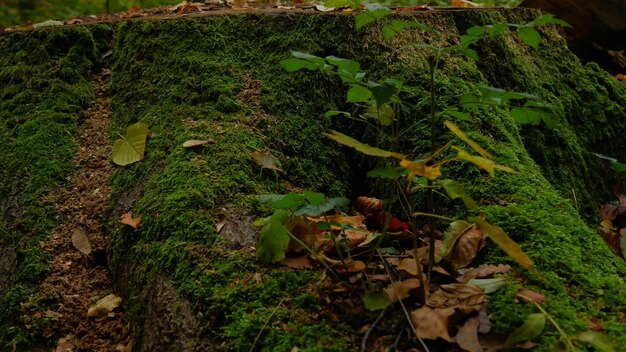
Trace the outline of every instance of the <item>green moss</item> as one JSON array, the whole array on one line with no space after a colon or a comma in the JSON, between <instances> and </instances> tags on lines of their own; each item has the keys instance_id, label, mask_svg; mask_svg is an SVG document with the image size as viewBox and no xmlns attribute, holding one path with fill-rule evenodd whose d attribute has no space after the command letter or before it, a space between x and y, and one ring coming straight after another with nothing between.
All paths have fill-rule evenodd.
<instances>
[{"instance_id":1,"label":"green moss","mask_svg":"<svg viewBox=\"0 0 626 352\"><path fill-rule=\"evenodd\" d=\"M24 348L29 343L37 339L41 329L39 322L28 322L28 329L18 317L31 307L23 306L37 290L40 281L48 272L49 255L42 249L41 243L61 219L53 211L53 205L42 202L42 196L64 183L73 171L72 158L74 151L73 137L80 111L86 108L94 97L93 87L87 80L87 75L98 62L98 53L92 31L83 27L74 27L0 36L0 81L4 82L0 90L0 187L0 246L4 249L14 248L17 267L13 268L2 279L11 288L0 293L0 348ZM103 27L95 27L94 31L107 32Z\"/></svg>"}]
</instances>

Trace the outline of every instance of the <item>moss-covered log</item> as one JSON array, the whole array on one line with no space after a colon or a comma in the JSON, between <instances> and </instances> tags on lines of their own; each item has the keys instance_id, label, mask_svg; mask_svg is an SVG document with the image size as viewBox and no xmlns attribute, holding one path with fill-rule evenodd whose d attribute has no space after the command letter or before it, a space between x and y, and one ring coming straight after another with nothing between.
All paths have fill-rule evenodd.
<instances>
[{"instance_id":1,"label":"moss-covered log","mask_svg":"<svg viewBox=\"0 0 626 352\"><path fill-rule=\"evenodd\" d=\"M19 246L24 253L37 250L37 244L56 220L49 211L36 217L20 216L21 228L11 215L20 209L39 212L43 193L61 183L70 170L71 134L76 123L75 115L91 97L91 88L84 77L97 61L102 44L114 38L111 85L115 123L112 140L132 122L143 121L151 127L145 161L117 170L111 180L115 192L110 209L109 264L124 298L124 307L133 321L136 351L248 350L270 315L275 323L267 326L256 346L260 350L289 351L295 346L307 351L352 351L360 342L352 339L365 316L313 317L320 303L305 289L318 274L258 266L250 249L256 241L250 222L270 210L256 200L259 193L280 193L300 189L321 191L332 197L364 193L363 162L322 136L332 123L322 115L329 109L350 109L344 102L345 88L336 77L311 72L285 73L277 63L293 50L356 59L373 78L395 77L427 94L429 53L415 49L398 50L407 44L434 40L415 29L384 43L378 27L355 33L353 15L262 12L161 21L133 21L95 26L61 28L1 36L1 75L16 83L2 87L0 151L11 151L22 145L51 150L45 143L58 141L61 150L42 159L55 164L41 168L40 177L23 166L32 160L30 148L11 157L2 152L0 249L7 252ZM484 84L535 94L556 106L562 121L557 129L517 125L510 116L490 108L460 126L496 156L497 162L515 167L520 173L487 179L480 172L460 164L449 170L464 182L491 222L503 227L528 252L546 281L520 270L525 286L548 294L547 310L570 335L587 329L587 321L598 319L609 336L620 346L626 345L623 315L626 304L626 265L607 248L595 229L597 207L607 199L616 176L592 152L618 157L625 148L626 87L593 64L583 66L568 50L555 28L542 28L544 40L538 51L524 45L514 36L503 36L480 43L478 64L460 55L446 58L437 88L440 102L455 103L460 95ZM491 10L477 11L439 11L415 14L416 19L440 30L450 42L458 41L459 33L476 24L528 22L539 14L533 10ZM12 259L29 277L15 275L0 289L7 333L1 335L3 345L28 344L27 335L37 335L18 320L20 305L32 291L14 294L24 284L32 289L45 272L45 257L39 261L37 272L28 271L27 261L21 256ZM514 330L535 307L515 303L515 292L521 283L510 283L488 298L498 332ZM417 124L429 111L416 101L401 108L408 129L404 152L427 152L430 144L428 127ZM261 150L272 152L286 173L258 169L248 154ZM130 210L145 217L138 232L116 226L119 215ZM42 70L32 70L19 63L27 44L40 49L31 54ZM184 150L180 144L191 139L214 139L217 144L198 150ZM50 77L56 77L70 93L40 100L41 93L54 92ZM560 336L551 325L540 338L541 349L548 349ZM512 262L498 249L490 245L484 263ZM62 69L65 55L76 55L83 64ZM353 137L368 136L361 126L350 126ZM30 120L32 111L45 111L41 120ZM46 186L26 187L25 180L36 180ZM214 227L219 220L227 221L220 235ZM40 141L28 139L39 133L50 137ZM463 214L461 209L450 208L451 214ZM40 237L30 237L36 227ZM48 85L33 85L42 79Z\"/></svg>"}]
</instances>

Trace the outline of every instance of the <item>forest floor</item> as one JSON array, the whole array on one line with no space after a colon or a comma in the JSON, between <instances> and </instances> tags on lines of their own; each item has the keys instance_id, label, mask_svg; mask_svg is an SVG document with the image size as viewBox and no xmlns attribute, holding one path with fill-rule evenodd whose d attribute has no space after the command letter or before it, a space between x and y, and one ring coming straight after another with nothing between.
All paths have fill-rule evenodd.
<instances>
[{"instance_id":1,"label":"forest floor","mask_svg":"<svg viewBox=\"0 0 626 352\"><path fill-rule=\"evenodd\" d=\"M110 197L111 191L108 181L112 168L110 161L111 148L108 138L108 131L110 123L110 99L107 93L107 87L110 71L105 69L98 75L94 77L97 97L93 105L86 113L86 118L77 131L77 149L73 161L78 171L72 178L70 186L54 191L46 200L57 204L56 212L67 220L55 229L43 246L53 258L49 275L42 284L42 295L57 297L59 302L58 308L45 311L45 316L53 321L45 327L44 335L48 338L55 339L60 336L56 352L62 352L79 350L108 351L126 351L130 343L130 328L119 308L113 312L104 310L88 315L88 310L99 300L113 293L114 289L107 267L106 244L103 233L101 219Z\"/></svg>"}]
</instances>

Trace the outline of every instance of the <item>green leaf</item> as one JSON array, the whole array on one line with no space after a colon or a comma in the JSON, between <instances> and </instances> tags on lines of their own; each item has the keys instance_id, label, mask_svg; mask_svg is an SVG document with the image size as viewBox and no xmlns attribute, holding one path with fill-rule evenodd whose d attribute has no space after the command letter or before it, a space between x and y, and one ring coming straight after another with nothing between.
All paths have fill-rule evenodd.
<instances>
[{"instance_id":1,"label":"green leaf","mask_svg":"<svg viewBox=\"0 0 626 352\"><path fill-rule=\"evenodd\" d=\"M472 279L468 281L468 284L474 285L483 288L485 294L493 293L499 289L506 282L506 278L492 278L490 279Z\"/></svg>"},{"instance_id":2,"label":"green leaf","mask_svg":"<svg viewBox=\"0 0 626 352\"><path fill-rule=\"evenodd\" d=\"M463 112L461 112L455 109L445 110L444 114L448 115L462 121L470 121L470 114Z\"/></svg>"},{"instance_id":3,"label":"green leaf","mask_svg":"<svg viewBox=\"0 0 626 352\"><path fill-rule=\"evenodd\" d=\"M340 197L327 199L323 202L316 205L312 204L303 206L294 212L294 215L299 216L303 215L316 217L321 215L333 209L343 207L349 205L350 201L346 198Z\"/></svg>"},{"instance_id":4,"label":"green leaf","mask_svg":"<svg viewBox=\"0 0 626 352\"><path fill-rule=\"evenodd\" d=\"M456 181L448 179L438 181L443 187L447 193L452 199L456 199L461 198L467 208L471 210L474 210L478 208L474 200L465 193L463 185Z\"/></svg>"},{"instance_id":5,"label":"green leaf","mask_svg":"<svg viewBox=\"0 0 626 352\"><path fill-rule=\"evenodd\" d=\"M305 198L303 195L291 192L285 195L271 194L264 194L259 196L259 199L261 202L268 203L275 209L290 210L294 210L300 207L305 204Z\"/></svg>"},{"instance_id":6,"label":"green leaf","mask_svg":"<svg viewBox=\"0 0 626 352\"><path fill-rule=\"evenodd\" d=\"M319 66L319 67L323 67L326 65L325 60L326 59L311 54L297 51L291 51L292 56L296 58L305 60L313 63Z\"/></svg>"},{"instance_id":7,"label":"green leaf","mask_svg":"<svg viewBox=\"0 0 626 352\"><path fill-rule=\"evenodd\" d=\"M483 26L472 26L466 30L466 33L472 36L477 37L482 35L485 31L485 27Z\"/></svg>"},{"instance_id":8,"label":"green leaf","mask_svg":"<svg viewBox=\"0 0 626 352\"><path fill-rule=\"evenodd\" d=\"M406 21L402 20L394 20L389 24L384 26L382 31L384 40L387 41L396 35L400 34L404 29L409 28L416 28L427 31L432 31L440 35L442 34L431 27L415 22Z\"/></svg>"},{"instance_id":9,"label":"green leaf","mask_svg":"<svg viewBox=\"0 0 626 352\"><path fill-rule=\"evenodd\" d=\"M325 198L324 194L316 192L305 191L302 195L304 199L305 199L312 205L316 206L321 204L325 202Z\"/></svg>"},{"instance_id":10,"label":"green leaf","mask_svg":"<svg viewBox=\"0 0 626 352\"><path fill-rule=\"evenodd\" d=\"M395 113L393 109L390 105L386 104L383 104L378 108L377 113L377 119L381 126L389 126L393 124L395 117Z\"/></svg>"},{"instance_id":11,"label":"green leaf","mask_svg":"<svg viewBox=\"0 0 626 352\"><path fill-rule=\"evenodd\" d=\"M387 167L383 168L378 168L371 170L367 173L367 177L376 178L381 178L395 180L401 177L402 175L401 170L402 172L403 168L397 167Z\"/></svg>"},{"instance_id":12,"label":"green leaf","mask_svg":"<svg viewBox=\"0 0 626 352\"><path fill-rule=\"evenodd\" d=\"M257 257L261 263L266 264L278 262L285 258L285 253L290 241L290 235L284 224L289 220L289 213L285 210L276 210L270 218L268 223L261 229L257 251Z\"/></svg>"},{"instance_id":13,"label":"green leaf","mask_svg":"<svg viewBox=\"0 0 626 352\"><path fill-rule=\"evenodd\" d=\"M333 110L331 110L325 113L325 117L330 117L338 115L344 115L348 117L351 117L351 114L346 112Z\"/></svg>"},{"instance_id":14,"label":"green leaf","mask_svg":"<svg viewBox=\"0 0 626 352\"><path fill-rule=\"evenodd\" d=\"M482 218L475 218L470 220L476 223L492 240L495 243L510 257L521 266L532 272L536 272L531 259L522 251L521 247L506 234L501 228L490 224Z\"/></svg>"},{"instance_id":15,"label":"green leaf","mask_svg":"<svg viewBox=\"0 0 626 352\"><path fill-rule=\"evenodd\" d=\"M360 64L356 61L337 57L333 56L328 56L324 59L330 64L337 67L337 73L341 78L343 83L354 83L362 80L366 73L361 72Z\"/></svg>"},{"instance_id":16,"label":"green leaf","mask_svg":"<svg viewBox=\"0 0 626 352\"><path fill-rule=\"evenodd\" d=\"M404 159L404 155L398 153L386 151L378 148L372 147L364 143L358 141L348 136L336 131L331 131L331 133L325 133L326 136L334 140L339 143L352 148L364 154L372 156L385 157L392 157L400 159Z\"/></svg>"},{"instance_id":17,"label":"green leaf","mask_svg":"<svg viewBox=\"0 0 626 352\"><path fill-rule=\"evenodd\" d=\"M489 30L489 34L492 38L502 33L509 28L509 25L505 23L497 23L499 24L488 25L487 27Z\"/></svg>"},{"instance_id":18,"label":"green leaf","mask_svg":"<svg viewBox=\"0 0 626 352\"><path fill-rule=\"evenodd\" d=\"M391 303L382 292L368 292L363 298L363 302L365 307L370 311L380 310L388 307Z\"/></svg>"},{"instance_id":19,"label":"green leaf","mask_svg":"<svg viewBox=\"0 0 626 352\"><path fill-rule=\"evenodd\" d=\"M543 121L547 128L553 129L558 126L559 120L551 105L546 103L530 101L526 103L521 107L511 109L511 115L515 120L517 122L521 124L530 124L537 125Z\"/></svg>"},{"instance_id":20,"label":"green leaf","mask_svg":"<svg viewBox=\"0 0 626 352\"><path fill-rule=\"evenodd\" d=\"M288 72L293 72L304 68L310 70L315 70L319 69L319 66L309 61L301 59L295 58L291 58L280 61L281 66Z\"/></svg>"},{"instance_id":21,"label":"green leaf","mask_svg":"<svg viewBox=\"0 0 626 352\"><path fill-rule=\"evenodd\" d=\"M602 352L616 352L614 344L609 337L599 332L590 331L586 331L574 336L576 340L590 344L598 350Z\"/></svg>"},{"instance_id":22,"label":"green leaf","mask_svg":"<svg viewBox=\"0 0 626 352\"><path fill-rule=\"evenodd\" d=\"M464 54L471 59L475 61L480 61L480 59L477 52L475 50L464 47L459 47L458 50L462 53Z\"/></svg>"},{"instance_id":23,"label":"green leaf","mask_svg":"<svg viewBox=\"0 0 626 352\"><path fill-rule=\"evenodd\" d=\"M355 17L356 29L358 31L364 26L379 20L391 13L391 11L383 8L379 8L371 11L370 10L361 12Z\"/></svg>"},{"instance_id":24,"label":"green leaf","mask_svg":"<svg viewBox=\"0 0 626 352\"><path fill-rule=\"evenodd\" d=\"M563 20L555 18L553 15L549 14L545 14L545 15L540 16L532 22L532 26L548 25L553 24L571 28L571 25L567 22Z\"/></svg>"},{"instance_id":25,"label":"green leaf","mask_svg":"<svg viewBox=\"0 0 626 352\"><path fill-rule=\"evenodd\" d=\"M537 50L542 39L540 33L532 27L518 27L517 33L521 40L526 44Z\"/></svg>"},{"instance_id":26,"label":"green leaf","mask_svg":"<svg viewBox=\"0 0 626 352\"><path fill-rule=\"evenodd\" d=\"M148 127L145 123L139 122L128 126L125 136L115 142L112 149L112 159L115 164L122 166L128 165L140 161L144 159L144 154L148 132Z\"/></svg>"},{"instance_id":27,"label":"green leaf","mask_svg":"<svg viewBox=\"0 0 626 352\"><path fill-rule=\"evenodd\" d=\"M382 84L372 81L368 81L368 88L373 95L376 102L379 107L388 102L396 91L396 84L394 80L390 79L386 79Z\"/></svg>"},{"instance_id":28,"label":"green leaf","mask_svg":"<svg viewBox=\"0 0 626 352\"><path fill-rule=\"evenodd\" d=\"M347 94L347 102L367 102L372 96L372 92L367 88L360 85L352 85Z\"/></svg>"},{"instance_id":29,"label":"green leaf","mask_svg":"<svg viewBox=\"0 0 626 352\"><path fill-rule=\"evenodd\" d=\"M539 336L542 332L545 326L545 318L544 314L540 313L534 313L527 316L522 326L521 326L510 334L505 343L505 347L514 347L517 343L531 340Z\"/></svg>"}]
</instances>

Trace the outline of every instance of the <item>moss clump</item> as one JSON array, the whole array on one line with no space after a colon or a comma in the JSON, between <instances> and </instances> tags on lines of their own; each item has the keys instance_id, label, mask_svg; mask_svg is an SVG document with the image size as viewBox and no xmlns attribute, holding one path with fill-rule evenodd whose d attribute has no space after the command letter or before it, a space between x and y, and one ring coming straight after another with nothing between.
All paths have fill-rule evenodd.
<instances>
[{"instance_id":1,"label":"moss clump","mask_svg":"<svg viewBox=\"0 0 626 352\"><path fill-rule=\"evenodd\" d=\"M37 307L21 307L37 289L39 282L47 272L50 259L40 244L61 219L53 212L53 205L43 201L42 197L48 192L64 183L73 171L72 158L74 152L73 135L82 110L86 108L94 97L93 87L86 78L99 59L94 33L107 33L104 27L89 29L82 27L74 27L27 33L12 34L0 37L0 79L3 83L0 89L0 185L0 253L5 258L12 258L10 266L0 268L0 349L16 348L21 349L36 338L39 331L37 322L30 322L31 328L26 328L20 321L21 310Z\"/></svg>"}]
</instances>

